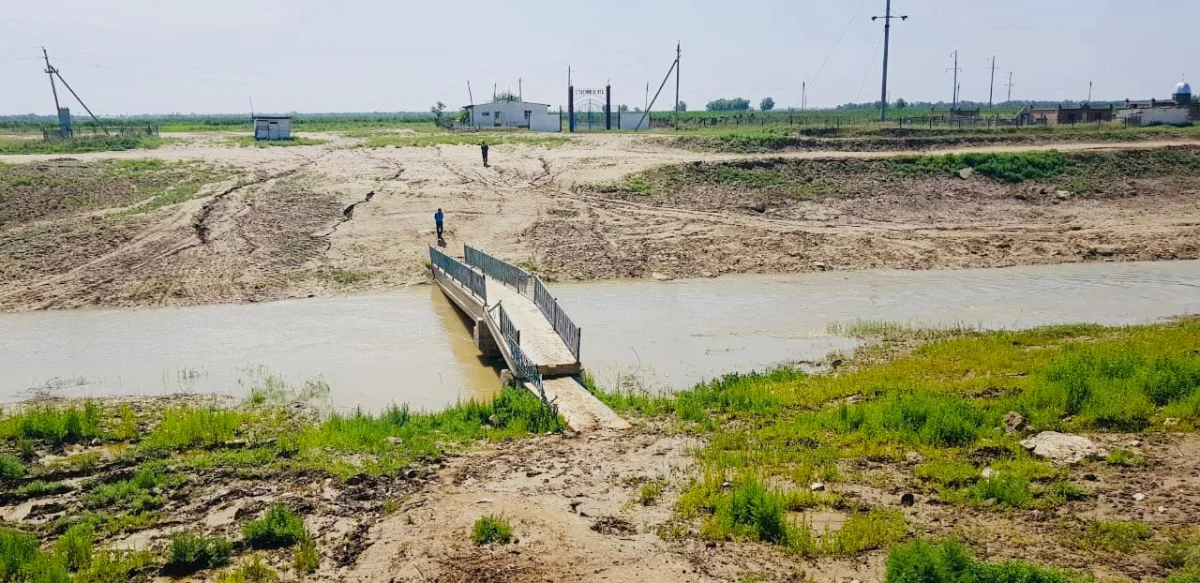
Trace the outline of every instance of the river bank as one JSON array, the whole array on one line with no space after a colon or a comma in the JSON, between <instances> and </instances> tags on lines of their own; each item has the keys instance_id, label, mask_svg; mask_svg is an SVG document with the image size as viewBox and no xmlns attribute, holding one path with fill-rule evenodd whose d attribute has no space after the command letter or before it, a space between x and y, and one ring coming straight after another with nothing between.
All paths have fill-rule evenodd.
<instances>
[{"instance_id":1,"label":"river bank","mask_svg":"<svg viewBox=\"0 0 1200 583\"><path fill-rule=\"evenodd\" d=\"M636 423L630 432L577 435L561 431L528 393L505 393L491 405L463 405L433 416L395 409L380 415L323 415L317 406L326 394L319 384L292 388L266 382L246 400L45 402L6 408L1 423L4 510L6 540L39 540L40 554L0 557L10 565L60 569L78 581L145 579L189 565L195 580L259 580L267 570L293 578L348 581L682 580L686 581L899 580L905 569L931 568L951 536L973 552L980 569L1041 574L1039 581L1072 581L1088 573L1103 580L1186 579L1200 572L1200 534L1191 522L1200 508L1200 356L1200 320L1134 327L1065 326L1013 332L918 331L899 326L855 326L851 333L876 340L828 374L811 375L787 368L760 375L733 375L669 398L597 387L599 397ZM1054 461L1021 445L1047 431L1087 436L1097 448L1076 459ZM472 529L485 516L512 529L507 542L472 543ZM936 541L938 552L913 548L916 540ZM270 513L272 526L249 526Z\"/></svg>"},{"instance_id":2,"label":"river bank","mask_svg":"<svg viewBox=\"0 0 1200 583\"><path fill-rule=\"evenodd\" d=\"M480 166L477 148L432 135L427 146L367 147L364 139L321 134L324 143L283 148L238 148L226 134L184 135L160 149L53 157L8 156L0 166L0 311L13 312L90 307L144 307L253 302L395 289L428 281L423 263L435 239L431 219L438 207L446 210L448 251L457 254L467 242L557 281L704 277L727 274L851 271L871 268L930 269L1197 258L1197 148L1163 143L1055 144L958 150L984 157L905 166L905 153L793 152L771 155L701 153L665 146L654 138L632 135L588 135L564 141L497 144L490 168ZM1018 151L1045 151L1060 148L1050 174L1026 177L1016 184L991 171Z\"/></svg>"}]
</instances>

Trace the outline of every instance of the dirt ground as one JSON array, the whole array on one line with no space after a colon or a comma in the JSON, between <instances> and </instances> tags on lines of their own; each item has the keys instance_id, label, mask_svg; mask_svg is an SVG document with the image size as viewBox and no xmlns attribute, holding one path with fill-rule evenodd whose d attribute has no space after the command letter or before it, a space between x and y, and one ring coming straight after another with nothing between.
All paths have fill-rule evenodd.
<instances>
[{"instance_id":1,"label":"dirt ground","mask_svg":"<svg viewBox=\"0 0 1200 583\"><path fill-rule=\"evenodd\" d=\"M754 156L698 153L664 147L656 140L632 135L586 135L558 148L498 144L491 149L491 168L482 167L477 147L455 146L366 149L354 147L361 139L313 134L329 141L319 146L254 148L229 146L227 134L194 134L157 150L73 155L74 160L155 158L204 161L234 175L229 182L208 186L201 197L114 226L97 221L95 212L47 219L0 231L7 250L0 253L0 272L15 274L0 281L0 311L105 306L147 306L254 301L391 288L425 282L426 247L435 242L431 215L440 207L447 213L447 245L453 254L469 243L559 280L640 277L698 277L725 274L889 267L907 269L978 267L1075 261L1192 258L1199 256L1200 199L1195 189L1165 192L1121 202L1074 199L1045 202L999 196L980 181L936 184L916 199L879 189L879 195L754 212L741 202L712 206L702 201L674 200L669 205L610 195L597 186L617 182L627 174L665 164L750 158ZM784 154L789 158L865 157L895 154L801 152ZM1073 143L1057 146L1061 150L1112 149L1122 145ZM4 156L4 163L48 163L50 156ZM1159 147L1165 143L1142 142L1125 147ZM1000 151L1032 149L1019 146L981 150Z\"/></svg>"},{"instance_id":2,"label":"dirt ground","mask_svg":"<svg viewBox=\"0 0 1200 583\"><path fill-rule=\"evenodd\" d=\"M602 433L519 441L469 453L450 462L424 489L409 497L397 512L369 529L363 555L351 566L321 573L327 578L348 581L491 581L690 581L882 581L885 551L877 550L846 558L803 559L776 546L752 542L704 541L695 525L672 517L672 509L683 487L698 474L690 453L700 442L644 424L630 434ZM1193 435L1103 435L1095 438L1111 449L1126 448L1144 455L1153 465L1131 469L1092 463L1070 469L1070 480L1095 492L1096 499L1069 503L1050 510L1007 510L946 505L912 476L912 465L860 461L845 469L870 479L828 486L858 508L902 508L913 534L935 537L953 535L967 542L981 557L991 560L1016 559L1092 572L1103 580L1132 581L1166 576L1152 552L1114 553L1088 545L1081 535L1091 520L1142 520L1161 533L1186 530L1200 510L1200 441ZM469 538L473 521L486 514L503 514L513 526L514 545L474 546ZM815 509L793 517L810 522L819 533L838 530L851 511L847 508ZM640 484L659 479L668 483L663 497L648 507L638 500ZM913 492L915 504L902 507L901 496Z\"/></svg>"}]
</instances>

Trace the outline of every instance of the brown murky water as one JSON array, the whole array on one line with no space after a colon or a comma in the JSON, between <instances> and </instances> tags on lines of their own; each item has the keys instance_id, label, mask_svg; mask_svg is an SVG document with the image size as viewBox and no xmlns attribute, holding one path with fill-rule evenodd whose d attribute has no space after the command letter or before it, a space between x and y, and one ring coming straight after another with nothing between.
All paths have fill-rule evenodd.
<instances>
[{"instance_id":1,"label":"brown murky water","mask_svg":"<svg viewBox=\"0 0 1200 583\"><path fill-rule=\"evenodd\" d=\"M668 282L634 281L551 285L567 310L583 329L583 362L605 386L628 380L651 390L676 390L727 372L760 369L782 362L820 359L831 352L851 350L857 343L828 333L830 323L875 319L921 326L959 324L989 328L1020 328L1063 322L1142 323L1176 315L1200 313L1200 261L1182 262L1066 265L982 270L906 272L876 271L770 276L747 276ZM400 291L349 297L133 311L70 311L0 315L0 400L16 401L39 391L67 396L157 394L185 391L243 394L264 374L275 374L294 384L318 377L328 382L335 407L377 409L388 404L406 402L418 409L437 409L461 400L488 396L498 390L498 370L480 358L470 339L468 325L436 288L429 286Z\"/></svg>"}]
</instances>

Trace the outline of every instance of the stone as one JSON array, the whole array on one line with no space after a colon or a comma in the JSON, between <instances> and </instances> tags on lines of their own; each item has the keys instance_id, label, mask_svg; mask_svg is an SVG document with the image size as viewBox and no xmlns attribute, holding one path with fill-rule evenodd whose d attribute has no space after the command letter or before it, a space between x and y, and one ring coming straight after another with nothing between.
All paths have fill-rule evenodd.
<instances>
[{"instance_id":1,"label":"stone","mask_svg":"<svg viewBox=\"0 0 1200 583\"><path fill-rule=\"evenodd\" d=\"M491 504L495 502L494 499L488 498L484 498L477 501L478 504Z\"/></svg>"},{"instance_id":2,"label":"stone","mask_svg":"<svg viewBox=\"0 0 1200 583\"><path fill-rule=\"evenodd\" d=\"M669 281L673 279L671 276L663 274L656 272L651 273L651 278L657 281Z\"/></svg>"},{"instance_id":3,"label":"stone","mask_svg":"<svg viewBox=\"0 0 1200 583\"><path fill-rule=\"evenodd\" d=\"M404 443L403 439L394 436L390 436L386 438L386 442L390 445L396 446L400 446Z\"/></svg>"},{"instance_id":4,"label":"stone","mask_svg":"<svg viewBox=\"0 0 1200 583\"><path fill-rule=\"evenodd\" d=\"M814 492L819 492L825 490L825 485L819 482L815 482L810 485L810 490Z\"/></svg>"},{"instance_id":5,"label":"stone","mask_svg":"<svg viewBox=\"0 0 1200 583\"><path fill-rule=\"evenodd\" d=\"M924 456L918 452L910 451L911 452L906 452L905 457L906 461L913 464L917 464L924 461Z\"/></svg>"},{"instance_id":6,"label":"stone","mask_svg":"<svg viewBox=\"0 0 1200 583\"><path fill-rule=\"evenodd\" d=\"M998 473L990 467L982 469L981 475L983 478L988 479L995 477Z\"/></svg>"},{"instance_id":7,"label":"stone","mask_svg":"<svg viewBox=\"0 0 1200 583\"><path fill-rule=\"evenodd\" d=\"M1004 415L1003 422L1006 434L1012 435L1018 433L1026 428L1026 420L1018 413L1014 411L1009 411Z\"/></svg>"},{"instance_id":8,"label":"stone","mask_svg":"<svg viewBox=\"0 0 1200 583\"><path fill-rule=\"evenodd\" d=\"M1176 418L1167 418L1163 420L1163 427L1174 427L1180 423L1180 419Z\"/></svg>"},{"instance_id":9,"label":"stone","mask_svg":"<svg viewBox=\"0 0 1200 583\"><path fill-rule=\"evenodd\" d=\"M824 271L827 269L827 265L823 262L814 262L813 265L814 269L822 271Z\"/></svg>"},{"instance_id":10,"label":"stone","mask_svg":"<svg viewBox=\"0 0 1200 583\"><path fill-rule=\"evenodd\" d=\"M975 174L975 169L968 167L961 169L958 173L959 177L964 180L969 179Z\"/></svg>"},{"instance_id":11,"label":"stone","mask_svg":"<svg viewBox=\"0 0 1200 583\"><path fill-rule=\"evenodd\" d=\"M1021 440L1020 444L1037 456L1048 460L1052 463L1065 465L1076 464L1090 458L1104 458L1108 452L1089 439L1080 435L1066 434L1050 431L1044 431L1034 436Z\"/></svg>"},{"instance_id":12,"label":"stone","mask_svg":"<svg viewBox=\"0 0 1200 583\"><path fill-rule=\"evenodd\" d=\"M1143 501L1146 497L1147 496L1143 493L1139 492L1140 493L1135 493L1132 497L1135 502L1139 502Z\"/></svg>"}]
</instances>

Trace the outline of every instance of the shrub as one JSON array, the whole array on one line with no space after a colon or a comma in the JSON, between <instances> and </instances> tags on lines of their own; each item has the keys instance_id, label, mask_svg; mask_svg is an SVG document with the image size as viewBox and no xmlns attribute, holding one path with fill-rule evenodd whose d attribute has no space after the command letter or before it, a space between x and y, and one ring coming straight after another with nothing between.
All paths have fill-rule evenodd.
<instances>
[{"instance_id":1,"label":"shrub","mask_svg":"<svg viewBox=\"0 0 1200 583\"><path fill-rule=\"evenodd\" d=\"M301 540L306 534L303 519L288 507L280 503L273 504L261 519L249 522L243 526L243 533L249 545L256 549L268 549L292 546Z\"/></svg>"},{"instance_id":2,"label":"shrub","mask_svg":"<svg viewBox=\"0 0 1200 583\"><path fill-rule=\"evenodd\" d=\"M471 538L475 545L480 545L496 543L507 544L511 541L512 530L511 526L505 517L498 515L489 515L480 518L474 523Z\"/></svg>"},{"instance_id":3,"label":"shrub","mask_svg":"<svg viewBox=\"0 0 1200 583\"><path fill-rule=\"evenodd\" d=\"M893 548L886 559L884 581L889 583L1069 583L1073 580L1062 572L1038 567L1019 561L1009 561L997 564L984 563L975 559L969 549L954 539L946 539L939 542L933 542L918 539Z\"/></svg>"},{"instance_id":4,"label":"shrub","mask_svg":"<svg viewBox=\"0 0 1200 583\"><path fill-rule=\"evenodd\" d=\"M219 568L229 564L232 551L232 543L226 539L218 537L209 538L202 535L189 532L182 532L172 536L166 564L164 569L175 574L186 574L204 569Z\"/></svg>"},{"instance_id":5,"label":"shrub","mask_svg":"<svg viewBox=\"0 0 1200 583\"><path fill-rule=\"evenodd\" d=\"M15 480L21 478L25 473L25 466L17 459L8 455L0 455L0 480Z\"/></svg>"},{"instance_id":6,"label":"shrub","mask_svg":"<svg viewBox=\"0 0 1200 583\"><path fill-rule=\"evenodd\" d=\"M94 531L90 525L82 524L77 524L70 527L66 532L55 544L55 553L63 562L66 568L71 571L78 571L86 568L90 565L92 557L92 549L94 542Z\"/></svg>"}]
</instances>

